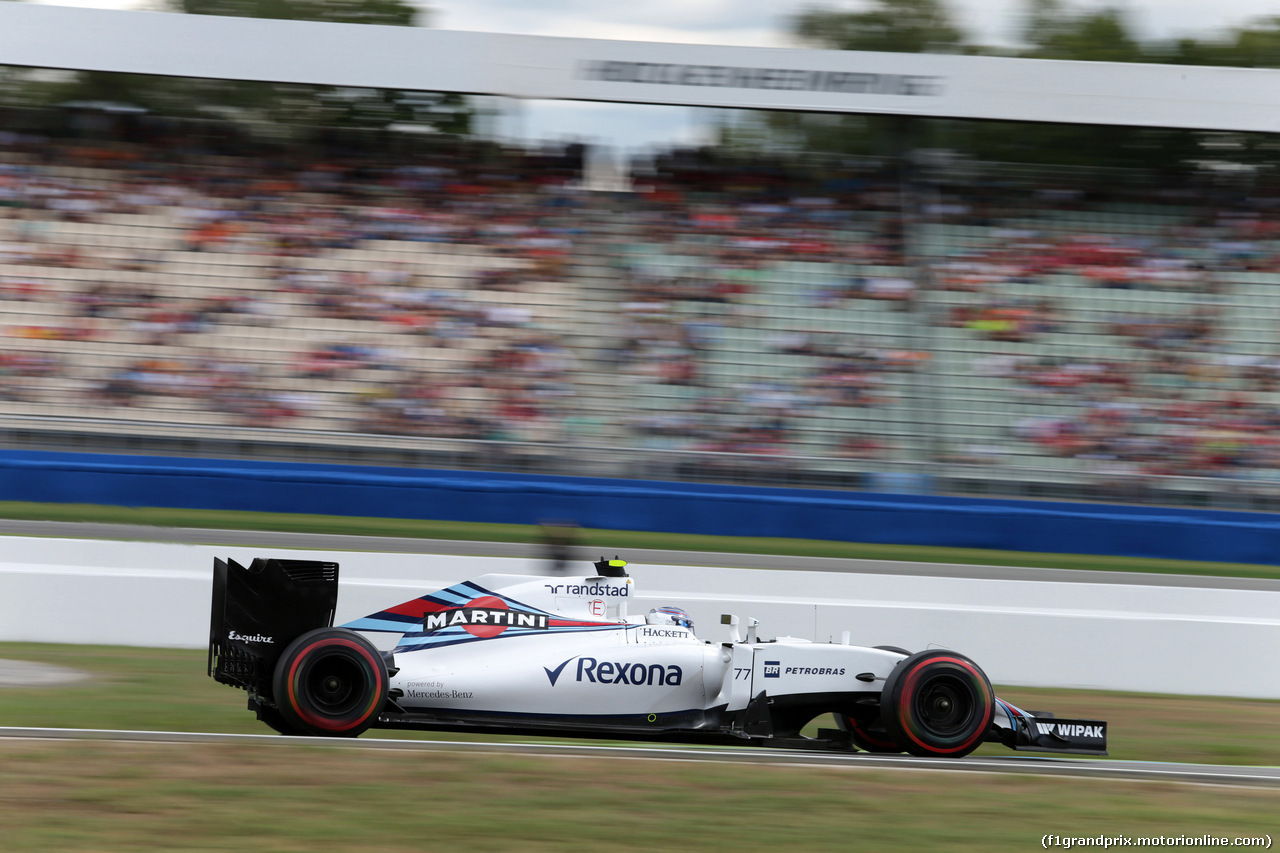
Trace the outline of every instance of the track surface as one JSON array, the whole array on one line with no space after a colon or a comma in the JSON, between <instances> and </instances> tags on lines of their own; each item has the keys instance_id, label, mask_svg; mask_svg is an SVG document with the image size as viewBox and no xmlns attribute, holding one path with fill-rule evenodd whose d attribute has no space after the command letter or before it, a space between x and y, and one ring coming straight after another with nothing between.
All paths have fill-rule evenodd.
<instances>
[{"instance_id":1,"label":"track surface","mask_svg":"<svg viewBox=\"0 0 1280 853\"><path fill-rule=\"evenodd\" d=\"M1225 589L1280 590L1280 580L1272 579L1015 567L781 556L771 555L627 549L626 558L634 564L679 565L947 577ZM83 538L247 546L328 551L357 551L535 558L542 552L538 546L525 544L327 534L155 527L151 526L65 522L0 520L0 534L66 538ZM584 562L599 558L579 548L577 553Z\"/></svg>"},{"instance_id":2,"label":"track surface","mask_svg":"<svg viewBox=\"0 0 1280 853\"><path fill-rule=\"evenodd\" d=\"M590 745L527 742L517 743L391 739L300 738L266 734L260 735L40 728L0 728L0 739L51 740L104 740L135 743L292 745L301 743L339 749L386 750L444 753L453 752L480 752L519 755L763 764L784 766L945 771L950 772L1011 773L1063 777L1083 777L1259 787L1280 787L1280 768L1054 758L1018 756L951 759L800 750Z\"/></svg>"}]
</instances>

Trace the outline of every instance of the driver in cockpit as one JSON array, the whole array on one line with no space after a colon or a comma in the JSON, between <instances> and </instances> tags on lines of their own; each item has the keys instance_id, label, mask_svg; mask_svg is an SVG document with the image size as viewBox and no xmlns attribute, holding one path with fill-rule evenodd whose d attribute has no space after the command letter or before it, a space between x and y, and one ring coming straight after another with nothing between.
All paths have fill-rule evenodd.
<instances>
[{"instance_id":1,"label":"driver in cockpit","mask_svg":"<svg viewBox=\"0 0 1280 853\"><path fill-rule=\"evenodd\" d=\"M694 623L685 610L670 605L651 609L646 617L646 624L651 625L672 625L682 627L694 633Z\"/></svg>"}]
</instances>

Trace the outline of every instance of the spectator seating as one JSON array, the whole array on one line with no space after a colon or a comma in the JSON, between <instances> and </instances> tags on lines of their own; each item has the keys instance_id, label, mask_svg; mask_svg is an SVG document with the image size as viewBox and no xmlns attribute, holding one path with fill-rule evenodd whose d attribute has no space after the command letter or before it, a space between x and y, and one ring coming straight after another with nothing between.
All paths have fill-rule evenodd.
<instances>
[{"instance_id":1,"label":"spectator seating","mask_svg":"<svg viewBox=\"0 0 1280 853\"><path fill-rule=\"evenodd\" d=\"M736 189L729 168L720 187L661 172L637 193L594 196L511 155L504 169L486 173L442 156L430 186L398 190L392 180L352 199L306 185L315 168L302 160L276 175L254 158L219 157L200 168L166 169L158 152L135 145L125 166L84 166L79 150L23 151L19 145L0 159L0 418L87 419L125 429L271 429L348 439L499 440L549 447L582 446L693 456L751 460L773 470L926 472L950 465L1020 482L1140 482L1162 475L1266 481L1279 458L1268 435L1280 401L1280 361L1272 343L1280 309L1276 238L1249 200L1091 201L1072 194L1027 200L957 187L905 228L895 193L875 174L865 175L859 192L826 192L815 176L800 174L787 192Z\"/></svg>"}]
</instances>

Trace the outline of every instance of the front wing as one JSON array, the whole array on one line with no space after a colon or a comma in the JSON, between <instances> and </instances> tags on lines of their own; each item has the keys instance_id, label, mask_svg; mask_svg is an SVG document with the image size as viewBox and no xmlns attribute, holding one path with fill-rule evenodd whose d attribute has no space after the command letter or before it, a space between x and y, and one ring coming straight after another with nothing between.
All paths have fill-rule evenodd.
<instances>
[{"instance_id":1,"label":"front wing","mask_svg":"<svg viewBox=\"0 0 1280 853\"><path fill-rule=\"evenodd\" d=\"M1107 725L1106 721L1059 718L1049 712L1025 711L1003 700L997 700L998 708L1003 711L1007 725L1001 725L997 714L996 740L1015 750L1096 755L1107 755Z\"/></svg>"}]
</instances>

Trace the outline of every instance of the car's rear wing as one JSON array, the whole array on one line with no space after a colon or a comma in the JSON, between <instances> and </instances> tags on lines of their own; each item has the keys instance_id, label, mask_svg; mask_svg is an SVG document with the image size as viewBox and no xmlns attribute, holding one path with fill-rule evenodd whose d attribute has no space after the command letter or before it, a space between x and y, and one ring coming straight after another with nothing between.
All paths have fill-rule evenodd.
<instances>
[{"instance_id":1,"label":"car's rear wing","mask_svg":"<svg viewBox=\"0 0 1280 853\"><path fill-rule=\"evenodd\" d=\"M255 558L247 568L232 560L215 559L214 563L208 665L208 674L221 683L241 687L256 695L270 695L273 672L278 659L289 643L308 630L332 625L338 590L338 563L323 561Z\"/></svg>"}]
</instances>

